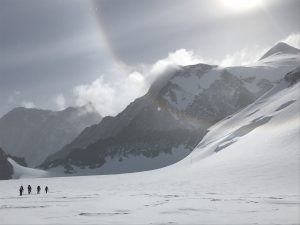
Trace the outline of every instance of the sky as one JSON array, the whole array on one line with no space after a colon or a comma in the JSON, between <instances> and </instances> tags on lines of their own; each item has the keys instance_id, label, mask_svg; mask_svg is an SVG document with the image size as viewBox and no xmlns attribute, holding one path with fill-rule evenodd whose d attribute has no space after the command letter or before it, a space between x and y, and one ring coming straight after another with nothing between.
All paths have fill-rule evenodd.
<instances>
[{"instance_id":1,"label":"sky","mask_svg":"<svg viewBox=\"0 0 300 225\"><path fill-rule=\"evenodd\" d=\"M78 106L93 102L94 108L102 115L115 115L125 108L130 102L146 93L153 80L179 65L188 65L202 62L224 66L244 65L255 61L266 51L279 41L284 41L296 47L300 48L300 0L150 0L85 0L0 0L0 117L17 106L56 110L62 110L69 106Z\"/></svg>"}]
</instances>

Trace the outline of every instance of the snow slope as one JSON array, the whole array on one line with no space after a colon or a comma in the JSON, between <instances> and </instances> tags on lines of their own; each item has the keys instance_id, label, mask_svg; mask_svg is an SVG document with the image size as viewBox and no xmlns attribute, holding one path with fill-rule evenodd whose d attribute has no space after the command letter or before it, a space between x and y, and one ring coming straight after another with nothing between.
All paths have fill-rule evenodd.
<instances>
[{"instance_id":1,"label":"snow slope","mask_svg":"<svg viewBox=\"0 0 300 225\"><path fill-rule=\"evenodd\" d=\"M28 178L37 178L46 177L50 175L49 172L37 169L34 169L22 166L15 162L13 159L9 158L8 159L9 163L12 165L13 169L13 173L12 177L13 179Z\"/></svg>"},{"instance_id":2,"label":"snow slope","mask_svg":"<svg viewBox=\"0 0 300 225\"><path fill-rule=\"evenodd\" d=\"M179 163L158 170L128 174L95 176L13 180L0 182L0 224L132 224L299 224L299 165L299 139L300 123L299 83L291 87L283 81L255 102L234 115L223 120L209 129L208 133L191 154ZM47 194L17 197L19 185L31 184L34 188L38 185L48 185L51 193Z\"/></svg>"},{"instance_id":3,"label":"snow slope","mask_svg":"<svg viewBox=\"0 0 300 225\"><path fill-rule=\"evenodd\" d=\"M214 125L192 153L179 163L185 165L189 165L190 169L198 172L199 176L207 176L201 171L206 171L207 168L212 168L208 176L229 179L235 184L235 187L245 186L250 192L254 186L256 191L273 190L278 192L299 194L299 157L300 141L299 137L300 127L300 121L299 84L289 88L284 88L288 85L283 81L279 85L256 101L233 116L226 119ZM277 93L278 89L284 89ZM206 182L211 179L207 178ZM225 176L218 176L222 174ZM228 183L226 185L232 185Z\"/></svg>"}]
</instances>

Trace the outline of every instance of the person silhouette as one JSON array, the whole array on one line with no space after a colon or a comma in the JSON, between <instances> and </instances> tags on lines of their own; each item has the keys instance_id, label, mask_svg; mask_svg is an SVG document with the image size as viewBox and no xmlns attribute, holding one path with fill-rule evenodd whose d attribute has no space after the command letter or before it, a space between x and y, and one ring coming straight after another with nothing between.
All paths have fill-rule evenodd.
<instances>
[{"instance_id":1,"label":"person silhouette","mask_svg":"<svg viewBox=\"0 0 300 225\"><path fill-rule=\"evenodd\" d=\"M48 191L49 190L47 185L45 188L46 195Z\"/></svg>"},{"instance_id":2,"label":"person silhouette","mask_svg":"<svg viewBox=\"0 0 300 225\"><path fill-rule=\"evenodd\" d=\"M22 196L24 188L23 187L22 185L19 189L20 195L21 196Z\"/></svg>"},{"instance_id":3,"label":"person silhouette","mask_svg":"<svg viewBox=\"0 0 300 225\"><path fill-rule=\"evenodd\" d=\"M28 193L30 196L31 192L31 189L32 191L31 185L28 185L27 190L28 188Z\"/></svg>"},{"instance_id":4,"label":"person silhouette","mask_svg":"<svg viewBox=\"0 0 300 225\"><path fill-rule=\"evenodd\" d=\"M37 186L37 194L39 194L41 189L41 187L39 186Z\"/></svg>"}]
</instances>

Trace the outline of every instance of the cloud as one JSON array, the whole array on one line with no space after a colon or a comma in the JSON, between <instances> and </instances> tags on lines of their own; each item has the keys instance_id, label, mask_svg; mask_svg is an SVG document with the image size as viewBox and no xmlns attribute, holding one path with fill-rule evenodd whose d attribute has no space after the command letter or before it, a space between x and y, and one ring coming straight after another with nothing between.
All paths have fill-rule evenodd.
<instances>
[{"instance_id":1,"label":"cloud","mask_svg":"<svg viewBox=\"0 0 300 225\"><path fill-rule=\"evenodd\" d=\"M300 33L293 33L291 34L282 40L281 41L286 43L290 45L299 49L300 49Z\"/></svg>"},{"instance_id":2,"label":"cloud","mask_svg":"<svg viewBox=\"0 0 300 225\"><path fill-rule=\"evenodd\" d=\"M164 62L164 63L182 66L192 65L195 64L200 63L202 59L191 50L181 49L178 50L174 52L170 53L169 53L167 58L160 60L159 61L155 63L153 67L157 66L159 64Z\"/></svg>"},{"instance_id":3,"label":"cloud","mask_svg":"<svg viewBox=\"0 0 300 225\"><path fill-rule=\"evenodd\" d=\"M167 58L158 61L153 65L151 70L155 74L159 74L161 70L163 70L167 67L176 65L183 66L192 65L200 63L212 64L217 65L224 67L234 66L238 66L250 64L256 62L271 46L265 47L260 46L256 45L250 47L244 48L238 51L225 55L222 60L217 60L206 58L198 54L191 50L181 49L169 54Z\"/></svg>"},{"instance_id":4,"label":"cloud","mask_svg":"<svg viewBox=\"0 0 300 225\"><path fill-rule=\"evenodd\" d=\"M182 66L192 65L200 63L217 64L226 67L226 66L241 65L247 64L256 61L263 53L258 46L255 48L242 50L233 54L226 55L224 59L220 61L206 60L202 57L196 54L193 50L180 49L174 52L169 53L167 57L159 60L153 64L148 66L143 65L139 72L137 71L132 72L127 75L117 79L106 81L105 80L103 75L91 83L77 86L72 90L75 97L76 106L81 106L89 104L93 106L97 112L103 116L108 116L106 115L114 116L125 108L128 104L146 93L151 85L158 77L162 77L171 74Z\"/></svg>"},{"instance_id":5,"label":"cloud","mask_svg":"<svg viewBox=\"0 0 300 225\"><path fill-rule=\"evenodd\" d=\"M130 73L126 76L110 81L105 81L103 76L101 76L90 84L80 85L72 89L76 99L76 104L79 106L85 105L90 103L94 106L97 112L103 116L111 115L115 115L124 109L128 104L146 93L153 81L158 77L175 70L180 66L195 64L201 62L195 55L193 51L188 51L184 49L181 49L169 54L166 58L159 60L151 66L144 66L141 72L135 71Z\"/></svg>"},{"instance_id":6,"label":"cloud","mask_svg":"<svg viewBox=\"0 0 300 225\"><path fill-rule=\"evenodd\" d=\"M55 103L58 109L58 110L62 110L66 108L66 101L64 95L60 93L61 94L59 94L53 98L53 100Z\"/></svg>"},{"instance_id":7,"label":"cloud","mask_svg":"<svg viewBox=\"0 0 300 225\"><path fill-rule=\"evenodd\" d=\"M184 66L197 64L204 61L203 59L195 54L194 51L190 50L182 49L180 49L176 51L168 54L166 58L159 60L152 65L151 66L148 70L148 73L147 71L145 72L147 81L151 84L157 77L162 75L163 74L167 73L168 70L178 68L178 66Z\"/></svg>"},{"instance_id":8,"label":"cloud","mask_svg":"<svg viewBox=\"0 0 300 225\"><path fill-rule=\"evenodd\" d=\"M242 50L235 52L234 53L225 55L224 59L223 59L219 61L213 61L213 64L216 64L222 66L222 67L239 66L247 65L255 62L270 48L266 47L263 47L256 45L250 48L243 48Z\"/></svg>"},{"instance_id":9,"label":"cloud","mask_svg":"<svg viewBox=\"0 0 300 225\"><path fill-rule=\"evenodd\" d=\"M36 105L32 102L28 101L24 101L20 104L24 107L27 108L36 108Z\"/></svg>"},{"instance_id":10,"label":"cloud","mask_svg":"<svg viewBox=\"0 0 300 225\"><path fill-rule=\"evenodd\" d=\"M7 100L9 104L10 102L11 104L15 102L19 97L21 93L20 91L16 90L15 90L12 95L9 96Z\"/></svg>"},{"instance_id":11,"label":"cloud","mask_svg":"<svg viewBox=\"0 0 300 225\"><path fill-rule=\"evenodd\" d=\"M273 46L263 46L256 45L250 47L244 48L231 54L225 55L223 59L219 60L206 59L193 51L192 50L180 49L174 52L169 53L167 57L158 61L151 65L142 65L139 72L137 71L129 73L128 75L114 80L107 81L103 80L105 76L101 76L90 84L80 85L74 88L73 92L75 96L77 105L80 106L87 104L93 105L97 112L104 116L110 115L113 116L123 110L128 104L146 93L153 81L162 76L172 73L181 66L194 65L194 64L203 63L218 65L224 67L247 65L255 62L268 50ZM296 43L299 38L299 34L292 34L284 40L287 42L292 43Z\"/></svg>"},{"instance_id":12,"label":"cloud","mask_svg":"<svg viewBox=\"0 0 300 225\"><path fill-rule=\"evenodd\" d=\"M103 76L101 76L90 84L85 85L81 85L74 88L73 92L76 98L76 105L81 106L88 104L92 104L98 113L104 116L109 115L115 115L122 110L132 101L137 97L143 94L146 90L144 77L138 72L133 72L128 76L113 82L105 82Z\"/></svg>"},{"instance_id":13,"label":"cloud","mask_svg":"<svg viewBox=\"0 0 300 225\"><path fill-rule=\"evenodd\" d=\"M241 50L231 54L227 54L222 60L218 61L208 61L209 63L214 62L213 63L224 67L235 66L245 65L250 64L255 62L266 52L273 46L264 46L264 47L257 45L256 45L249 48L244 48ZM292 33L283 39L277 42L284 42L290 45L299 49L300 47L300 33ZM274 45L276 44L275 42Z\"/></svg>"}]
</instances>

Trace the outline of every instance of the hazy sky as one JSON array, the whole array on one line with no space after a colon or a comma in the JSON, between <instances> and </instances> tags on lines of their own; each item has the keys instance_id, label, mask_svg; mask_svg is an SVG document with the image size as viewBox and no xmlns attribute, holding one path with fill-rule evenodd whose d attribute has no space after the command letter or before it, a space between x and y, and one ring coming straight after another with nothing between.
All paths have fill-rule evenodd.
<instances>
[{"instance_id":1,"label":"hazy sky","mask_svg":"<svg viewBox=\"0 0 300 225\"><path fill-rule=\"evenodd\" d=\"M201 62L216 63L224 66L244 64L254 60L278 41L287 40L299 48L300 16L300 0L294 0L138 0L101 0L97 1L67 0L0 0L0 116L17 106L33 107L58 110L70 105L78 105L92 102L103 115L113 115L121 110L131 101L145 92L154 78L172 63L184 65Z\"/></svg>"}]
</instances>

